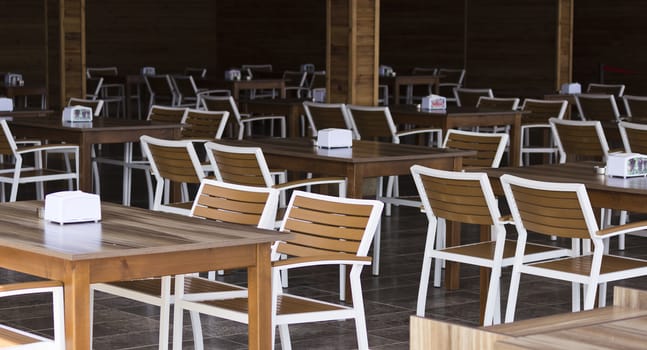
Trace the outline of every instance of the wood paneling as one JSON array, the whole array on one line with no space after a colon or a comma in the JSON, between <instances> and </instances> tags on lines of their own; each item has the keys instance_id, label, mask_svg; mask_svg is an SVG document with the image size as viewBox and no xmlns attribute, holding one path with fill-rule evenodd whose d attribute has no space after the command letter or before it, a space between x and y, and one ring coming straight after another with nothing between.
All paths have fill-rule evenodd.
<instances>
[{"instance_id":1,"label":"wood paneling","mask_svg":"<svg viewBox=\"0 0 647 350\"><path fill-rule=\"evenodd\" d=\"M558 0L558 11L557 18L558 22L557 26L556 67L556 81L555 90L558 91L562 84L572 82L572 74L573 62L572 58L573 46L573 18L574 0Z\"/></svg>"},{"instance_id":2,"label":"wood paneling","mask_svg":"<svg viewBox=\"0 0 647 350\"><path fill-rule=\"evenodd\" d=\"M61 104L73 97L85 96L85 81L86 53L85 0L79 0L69 1L59 0L59 4L61 48L64 57L61 61L61 88L63 95L60 101Z\"/></svg>"}]
</instances>

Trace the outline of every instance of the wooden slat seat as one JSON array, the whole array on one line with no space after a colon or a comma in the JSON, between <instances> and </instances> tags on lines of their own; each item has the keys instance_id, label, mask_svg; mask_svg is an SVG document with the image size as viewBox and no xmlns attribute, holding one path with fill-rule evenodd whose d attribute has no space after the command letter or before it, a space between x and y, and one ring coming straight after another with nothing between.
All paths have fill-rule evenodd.
<instances>
[{"instance_id":1,"label":"wooden slat seat","mask_svg":"<svg viewBox=\"0 0 647 350\"><path fill-rule=\"evenodd\" d=\"M473 244L469 244L453 247L448 247L443 249L439 249L439 252L444 252L469 256L482 259L493 259L494 257L496 245L494 241L489 241L487 242ZM516 241L512 240L506 240L503 251L503 259L509 259L514 258L516 246ZM526 249L526 254L534 254L551 251L556 248L552 246L546 246L537 244L533 244Z\"/></svg>"}]
</instances>

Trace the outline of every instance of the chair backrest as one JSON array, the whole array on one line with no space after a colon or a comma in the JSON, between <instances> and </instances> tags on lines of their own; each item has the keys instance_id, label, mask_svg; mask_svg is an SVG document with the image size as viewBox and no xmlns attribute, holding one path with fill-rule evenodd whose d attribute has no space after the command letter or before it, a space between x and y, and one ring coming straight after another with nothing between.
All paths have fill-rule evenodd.
<instances>
[{"instance_id":1,"label":"chair backrest","mask_svg":"<svg viewBox=\"0 0 647 350\"><path fill-rule=\"evenodd\" d=\"M258 78L259 75L262 77L262 73L268 73L273 71L273 69L272 64L245 64L241 66L241 71L246 71L248 75L252 78L254 78L255 74Z\"/></svg>"},{"instance_id":2,"label":"chair backrest","mask_svg":"<svg viewBox=\"0 0 647 350\"><path fill-rule=\"evenodd\" d=\"M197 99L197 93L198 89L195 83L193 76L189 75L181 75L183 76L173 75L172 78L175 90L180 94L182 98L193 98Z\"/></svg>"},{"instance_id":3,"label":"chair backrest","mask_svg":"<svg viewBox=\"0 0 647 350\"><path fill-rule=\"evenodd\" d=\"M104 100L94 99L87 99L73 98L68 99L68 106L82 106L92 108L93 114L95 117L100 115L104 104Z\"/></svg>"},{"instance_id":4,"label":"chair backrest","mask_svg":"<svg viewBox=\"0 0 647 350\"><path fill-rule=\"evenodd\" d=\"M526 230L546 235L554 235L559 237L584 239L595 238L598 227L584 184L545 182L526 179L506 174L499 179L501 183L512 215L514 219L517 230Z\"/></svg>"},{"instance_id":5,"label":"chair backrest","mask_svg":"<svg viewBox=\"0 0 647 350\"><path fill-rule=\"evenodd\" d=\"M606 84L590 83L587 87L587 93L596 94L610 94L616 97L622 97L624 93L625 88L625 84Z\"/></svg>"},{"instance_id":6,"label":"chair backrest","mask_svg":"<svg viewBox=\"0 0 647 350\"><path fill-rule=\"evenodd\" d=\"M462 86L465 74L465 69L458 69L438 68L437 74L441 77L440 86L447 86L460 87Z\"/></svg>"},{"instance_id":7,"label":"chair backrest","mask_svg":"<svg viewBox=\"0 0 647 350\"><path fill-rule=\"evenodd\" d=\"M393 120L392 116L388 107L372 107L352 105L347 106L349 117L351 120L357 131L358 139L371 140L377 140L382 138L388 138L392 141L398 143L399 139L396 135L397 130Z\"/></svg>"},{"instance_id":8,"label":"chair backrest","mask_svg":"<svg viewBox=\"0 0 647 350\"><path fill-rule=\"evenodd\" d=\"M619 121L620 115L614 95L596 94L582 94L578 95L575 95L575 101L580 117L584 120L613 121Z\"/></svg>"},{"instance_id":9,"label":"chair backrest","mask_svg":"<svg viewBox=\"0 0 647 350\"><path fill-rule=\"evenodd\" d=\"M249 186L270 187L274 185L274 181L270 173L270 171L260 147L242 147L225 145L213 142L206 142L205 148L216 179L223 182L232 183Z\"/></svg>"},{"instance_id":10,"label":"chair backrest","mask_svg":"<svg viewBox=\"0 0 647 350\"><path fill-rule=\"evenodd\" d=\"M411 166L411 172L423 205L426 214L431 222L441 218L455 222L483 225L499 225L500 212L487 173L449 171L434 169L417 165Z\"/></svg>"},{"instance_id":11,"label":"chair backrest","mask_svg":"<svg viewBox=\"0 0 647 350\"><path fill-rule=\"evenodd\" d=\"M525 99L521 108L525 112L522 116L522 124L548 124L549 118L563 119L569 102L566 100L561 101L557 100L549 100L529 99Z\"/></svg>"},{"instance_id":12,"label":"chair backrest","mask_svg":"<svg viewBox=\"0 0 647 350\"><path fill-rule=\"evenodd\" d=\"M293 71L287 70L283 72L283 78L286 87L306 87L306 80L307 72L305 71L301 72L299 71Z\"/></svg>"},{"instance_id":13,"label":"chair backrest","mask_svg":"<svg viewBox=\"0 0 647 350\"><path fill-rule=\"evenodd\" d=\"M625 108L626 113L628 117L634 118L647 119L647 96L643 96L623 95L623 101Z\"/></svg>"},{"instance_id":14,"label":"chair backrest","mask_svg":"<svg viewBox=\"0 0 647 350\"><path fill-rule=\"evenodd\" d=\"M156 97L166 98L170 98L174 100L175 96L175 91L173 83L169 75L152 75L148 76L144 76L145 81L150 94Z\"/></svg>"},{"instance_id":15,"label":"chair backrest","mask_svg":"<svg viewBox=\"0 0 647 350\"><path fill-rule=\"evenodd\" d=\"M626 122L619 122L619 131L622 139L625 152L634 153L647 154L647 124L641 124Z\"/></svg>"},{"instance_id":16,"label":"chair backrest","mask_svg":"<svg viewBox=\"0 0 647 350\"><path fill-rule=\"evenodd\" d=\"M203 78L206 76L207 70L206 68L192 67L186 67L184 71L184 75L191 76L195 78Z\"/></svg>"},{"instance_id":17,"label":"chair backrest","mask_svg":"<svg viewBox=\"0 0 647 350\"><path fill-rule=\"evenodd\" d=\"M326 72L324 71L315 71L313 72L308 72L307 77L307 84L310 89L322 88L326 88Z\"/></svg>"},{"instance_id":18,"label":"chair backrest","mask_svg":"<svg viewBox=\"0 0 647 350\"><path fill-rule=\"evenodd\" d=\"M520 101L519 98L496 98L492 97L481 96L478 100L476 107L480 109L505 110L516 110L518 107Z\"/></svg>"},{"instance_id":19,"label":"chair backrest","mask_svg":"<svg viewBox=\"0 0 647 350\"><path fill-rule=\"evenodd\" d=\"M0 125L2 128L3 135L0 138L0 155L5 156L20 156L15 153L17 146L14 139L7 122L5 119L0 119Z\"/></svg>"},{"instance_id":20,"label":"chair backrest","mask_svg":"<svg viewBox=\"0 0 647 350\"><path fill-rule=\"evenodd\" d=\"M184 123L188 110L187 108L173 107L154 105L150 109L146 120L152 121L174 123Z\"/></svg>"},{"instance_id":21,"label":"chair backrest","mask_svg":"<svg viewBox=\"0 0 647 350\"><path fill-rule=\"evenodd\" d=\"M411 72L412 75L436 75L438 70L435 68L418 67L414 67Z\"/></svg>"},{"instance_id":22,"label":"chair backrest","mask_svg":"<svg viewBox=\"0 0 647 350\"><path fill-rule=\"evenodd\" d=\"M255 187L232 184L210 179L203 179L191 209L191 216L209 219L223 222L247 225L255 225L260 228L269 229L274 229L279 196L279 190L266 187Z\"/></svg>"},{"instance_id":23,"label":"chair backrest","mask_svg":"<svg viewBox=\"0 0 647 350\"><path fill-rule=\"evenodd\" d=\"M143 151L147 158L150 162L151 170L156 179L157 183L155 193L153 209L158 210L185 213L182 211L175 211L162 204L162 199L167 181L182 184L199 184L205 175L191 140L169 140L159 139L144 135L140 139Z\"/></svg>"},{"instance_id":24,"label":"chair backrest","mask_svg":"<svg viewBox=\"0 0 647 350\"><path fill-rule=\"evenodd\" d=\"M456 99L457 105L463 107L476 107L481 96L482 97L494 97L492 89L481 89L465 88L457 87L453 89L454 95Z\"/></svg>"},{"instance_id":25,"label":"chair backrest","mask_svg":"<svg viewBox=\"0 0 647 350\"><path fill-rule=\"evenodd\" d=\"M465 131L451 129L448 130L443 144L443 148L448 148L464 150L472 150L476 151L476 155L472 157L463 157L463 168L495 168L499 167L508 139L508 135L503 133L484 133Z\"/></svg>"},{"instance_id":26,"label":"chair backrest","mask_svg":"<svg viewBox=\"0 0 647 350\"><path fill-rule=\"evenodd\" d=\"M573 161L579 159L592 159L600 161L606 161L608 155L609 147L600 121L586 121L562 120L555 118L550 118L549 122L551 126L552 133L559 150L560 156L560 163L564 163L567 161Z\"/></svg>"},{"instance_id":27,"label":"chair backrest","mask_svg":"<svg viewBox=\"0 0 647 350\"><path fill-rule=\"evenodd\" d=\"M108 76L116 76L118 75L118 71L117 67L111 66L113 67L92 67L86 68L86 72L87 78L103 77Z\"/></svg>"},{"instance_id":28,"label":"chair backrest","mask_svg":"<svg viewBox=\"0 0 647 350\"><path fill-rule=\"evenodd\" d=\"M225 111L206 111L194 109L188 109L185 120L185 126L181 129L182 137L186 139L220 139L226 126L229 115L229 112Z\"/></svg>"},{"instance_id":29,"label":"chair backrest","mask_svg":"<svg viewBox=\"0 0 647 350\"><path fill-rule=\"evenodd\" d=\"M348 259L349 255L364 257L366 256L379 223L384 203L374 200L343 198L298 191L294 191L286 211L280 230L293 233L294 238L284 242L279 242L274 253L284 254L290 257L318 260L334 260L336 256L343 260Z\"/></svg>"},{"instance_id":30,"label":"chair backrest","mask_svg":"<svg viewBox=\"0 0 647 350\"><path fill-rule=\"evenodd\" d=\"M95 99L99 98L104 79L103 77L99 77L97 78L87 78L86 81L86 98L89 99Z\"/></svg>"},{"instance_id":31,"label":"chair backrest","mask_svg":"<svg viewBox=\"0 0 647 350\"><path fill-rule=\"evenodd\" d=\"M201 99L202 103L202 107L210 111L227 111L230 113L230 117L234 117L239 124L241 118L239 110L233 96L214 96L210 95L208 96L202 96Z\"/></svg>"},{"instance_id":32,"label":"chair backrest","mask_svg":"<svg viewBox=\"0 0 647 350\"><path fill-rule=\"evenodd\" d=\"M313 135L316 137L318 130L330 128L349 129L353 131L354 138L357 138L357 133L352 124L352 120L348 117L347 109L345 104L338 104L320 103L305 101L303 104L306 116Z\"/></svg>"}]
</instances>

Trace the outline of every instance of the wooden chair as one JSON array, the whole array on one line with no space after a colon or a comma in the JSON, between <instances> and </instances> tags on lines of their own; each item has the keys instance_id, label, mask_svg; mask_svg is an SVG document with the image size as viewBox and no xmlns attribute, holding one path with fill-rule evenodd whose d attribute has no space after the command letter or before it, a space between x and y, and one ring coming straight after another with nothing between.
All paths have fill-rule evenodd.
<instances>
[{"instance_id":1,"label":"wooden chair","mask_svg":"<svg viewBox=\"0 0 647 350\"><path fill-rule=\"evenodd\" d=\"M521 109L525 112L522 116L520 153L520 164L530 165L530 154L548 154L553 159L559 152L551 135L550 130L549 118L563 119L568 105L568 101L525 99ZM540 145L532 145L532 140L535 133L547 133L547 136L543 135L537 135L536 137L546 140Z\"/></svg>"},{"instance_id":2,"label":"wooden chair","mask_svg":"<svg viewBox=\"0 0 647 350\"><path fill-rule=\"evenodd\" d=\"M405 99L404 103L408 104L419 103L423 97L430 95L434 93L433 84L427 85L410 85L406 86L406 90L405 94L401 94ZM414 67L411 71L411 75L437 75L437 68L418 67Z\"/></svg>"},{"instance_id":3,"label":"wooden chair","mask_svg":"<svg viewBox=\"0 0 647 350\"><path fill-rule=\"evenodd\" d=\"M612 121L619 122L620 120L620 115L614 95L608 94L609 95L599 94L581 94L579 95L575 95L575 100L579 115L582 120Z\"/></svg>"},{"instance_id":4,"label":"wooden chair","mask_svg":"<svg viewBox=\"0 0 647 350\"><path fill-rule=\"evenodd\" d=\"M437 72L440 78L439 89L441 95L446 97L448 102L457 102L453 91L455 87L456 88L461 88L462 86L466 71L463 69L457 69L439 68Z\"/></svg>"},{"instance_id":5,"label":"wooden chair","mask_svg":"<svg viewBox=\"0 0 647 350\"><path fill-rule=\"evenodd\" d=\"M34 350L39 349L64 350L66 347L65 336L63 287L61 282L56 281L42 280L44 281L25 282L0 285L0 297L8 297L35 294L52 294L53 332L54 330L53 339L46 338L39 334L31 333L12 327L5 325L0 325L0 348L10 350Z\"/></svg>"},{"instance_id":6,"label":"wooden chair","mask_svg":"<svg viewBox=\"0 0 647 350\"><path fill-rule=\"evenodd\" d=\"M647 261L638 259L605 254L605 245L604 240L617 235L647 228L647 222L639 222L600 230L597 223L585 186L580 184L546 182L530 180L510 175L503 175L500 179L518 234L518 242L514 262L506 311L505 322L513 322L514 318L521 273L566 281L585 286L584 310L593 309L598 284L647 275ZM593 244L593 253L586 249L580 250L579 243L574 243L568 258L553 259L532 263L526 263L524 254L527 244L527 230L544 235L551 235L578 240L590 240ZM574 297L579 300L579 285L574 290Z\"/></svg>"},{"instance_id":7,"label":"wooden chair","mask_svg":"<svg viewBox=\"0 0 647 350\"><path fill-rule=\"evenodd\" d=\"M512 265L516 242L506 239L506 230L504 225L510 223L502 217L487 174L483 173L445 171L415 165L410 169L429 222L417 303L417 316L424 316L432 259L436 258L434 281L440 282L441 264L439 260L463 263L491 268L491 273L484 318L484 326L500 322L500 313L499 304L501 268ZM437 245L438 223L440 218L451 221L456 224L465 223L492 226L492 240L484 242L448 247ZM557 247L538 245L533 245L524 257L525 261L535 261L565 256L567 251Z\"/></svg>"},{"instance_id":8,"label":"wooden chair","mask_svg":"<svg viewBox=\"0 0 647 350\"><path fill-rule=\"evenodd\" d=\"M236 102L232 96L205 96L201 96L202 105L206 110L213 111L228 111L232 121L235 121L238 130L237 137L240 141L247 131L247 136L252 136L252 127L255 122L270 121L278 121L280 124L280 137L286 137L286 125L285 116L277 115L256 116L242 115L239 111Z\"/></svg>"},{"instance_id":9,"label":"wooden chair","mask_svg":"<svg viewBox=\"0 0 647 350\"><path fill-rule=\"evenodd\" d=\"M208 179L204 179L201 184L190 212L191 216L228 223L246 225L254 225L260 228L273 229L278 200L278 190L265 187L252 187L226 183ZM135 300L160 307L159 350L168 349L169 333L170 306L174 301L174 279L170 276L163 277L106 283L99 283L91 285L92 291L99 291ZM184 279L184 290L186 294L203 293L214 293L228 291L245 293L244 289L236 286L213 283L209 280L200 278L196 275L187 275ZM194 320L194 329L200 329L199 320Z\"/></svg>"},{"instance_id":10,"label":"wooden chair","mask_svg":"<svg viewBox=\"0 0 647 350\"><path fill-rule=\"evenodd\" d=\"M486 97L493 98L494 96L492 89L484 89L464 88L460 87L453 90L456 102L459 107L477 107L480 97Z\"/></svg>"},{"instance_id":11,"label":"wooden chair","mask_svg":"<svg viewBox=\"0 0 647 350\"><path fill-rule=\"evenodd\" d=\"M113 78L118 77L119 73L117 67L111 66L113 67L90 67L86 68L86 78L104 78L101 88L100 98L105 101L106 105L104 111L106 116L110 116L109 105L115 103L116 105L118 113L117 111L116 117L120 115L125 117L126 113L126 96L124 83L114 82L106 82L106 78Z\"/></svg>"},{"instance_id":12,"label":"wooden chair","mask_svg":"<svg viewBox=\"0 0 647 350\"><path fill-rule=\"evenodd\" d=\"M273 68L272 64L243 64L241 67L241 71L245 73L249 79L267 78L267 74L273 72ZM273 99L278 95L274 89L263 90L251 89L249 96L250 99L263 98L271 98Z\"/></svg>"},{"instance_id":13,"label":"wooden chair","mask_svg":"<svg viewBox=\"0 0 647 350\"><path fill-rule=\"evenodd\" d=\"M281 343L284 349L290 349L290 339L288 327L291 324L346 319L354 319L359 349L368 349L368 342L360 277L363 266L371 264L367 253L380 219L383 205L380 201L340 198L297 191L292 196L280 230L295 234L295 238L287 242L278 242L272 246L273 275L272 310L273 331L278 325L281 337ZM351 264L350 280L352 295L352 307L288 294L282 291L279 275L281 271L295 268L334 265ZM188 310L245 323L247 322L247 298L239 298L224 300L207 300L183 293L183 277L177 276L176 281L177 289L174 313L173 340L175 348L180 348L182 341L183 311ZM289 259L281 260L281 255L287 255ZM202 344L197 339L195 344Z\"/></svg>"},{"instance_id":14,"label":"wooden chair","mask_svg":"<svg viewBox=\"0 0 647 350\"><path fill-rule=\"evenodd\" d=\"M630 118L647 119L647 96L643 96L623 95L623 102L627 116Z\"/></svg>"},{"instance_id":15,"label":"wooden chair","mask_svg":"<svg viewBox=\"0 0 647 350\"><path fill-rule=\"evenodd\" d=\"M590 83L587 87L587 93L592 94L610 94L616 97L622 97L624 93L625 88L625 84L606 84Z\"/></svg>"},{"instance_id":16,"label":"wooden chair","mask_svg":"<svg viewBox=\"0 0 647 350\"><path fill-rule=\"evenodd\" d=\"M476 108L480 110L517 110L520 100L517 98L497 98L493 97L481 96L478 100ZM478 127L475 131L498 132L504 132L509 133L510 125L502 127L498 126L488 127Z\"/></svg>"},{"instance_id":17,"label":"wooden chair","mask_svg":"<svg viewBox=\"0 0 647 350\"><path fill-rule=\"evenodd\" d=\"M600 121L586 121L564 120L550 117L549 121L551 128L553 137L557 145L560 156L560 163L565 163L566 161L587 160L593 160L605 162L609 151L609 147L602 127Z\"/></svg>"},{"instance_id":18,"label":"wooden chair","mask_svg":"<svg viewBox=\"0 0 647 350\"><path fill-rule=\"evenodd\" d=\"M346 105L342 103L323 103L304 101L303 105L305 113L312 136L316 138L318 130L332 128L348 129L352 131L353 138L357 140L359 136L351 118L349 116L347 110Z\"/></svg>"},{"instance_id":19,"label":"wooden chair","mask_svg":"<svg viewBox=\"0 0 647 350\"><path fill-rule=\"evenodd\" d=\"M307 77L307 72L285 70L282 77L285 82L285 86L286 94L290 97L302 99L302 98L306 98L309 90L307 86L306 75Z\"/></svg>"},{"instance_id":20,"label":"wooden chair","mask_svg":"<svg viewBox=\"0 0 647 350\"><path fill-rule=\"evenodd\" d=\"M102 89L104 77L99 77L97 78L87 78L86 81L86 93L85 98L93 100L100 99L101 96L100 96Z\"/></svg>"},{"instance_id":21,"label":"wooden chair","mask_svg":"<svg viewBox=\"0 0 647 350\"><path fill-rule=\"evenodd\" d=\"M176 106L181 107L198 108L198 99L197 97L198 89L194 80L193 76L189 75L174 75L171 77L177 96L177 101Z\"/></svg>"},{"instance_id":22,"label":"wooden chair","mask_svg":"<svg viewBox=\"0 0 647 350\"><path fill-rule=\"evenodd\" d=\"M184 71L184 75L191 76L195 78L205 78L207 73L207 69L206 68L198 67L186 67Z\"/></svg>"},{"instance_id":23,"label":"wooden chair","mask_svg":"<svg viewBox=\"0 0 647 350\"><path fill-rule=\"evenodd\" d=\"M0 120L0 126L2 130L2 134L0 137L0 157L13 157L13 163L4 163L0 164L0 184L11 184L10 202L14 202L17 198L19 184L32 183L36 183L36 198L42 200L44 197L44 188L43 183L48 181L69 180L75 180L77 190L79 181L78 145L59 144L37 145L22 147L18 147L8 125L6 120ZM63 170L48 168L44 167L44 158L51 153L57 153L72 154L75 161L75 166L70 170ZM25 164L23 157L28 154L28 159L33 158L33 165ZM4 186L2 186L2 199L4 202Z\"/></svg>"},{"instance_id":24,"label":"wooden chair","mask_svg":"<svg viewBox=\"0 0 647 350\"><path fill-rule=\"evenodd\" d=\"M170 75L146 75L144 77L149 94L149 110L153 105L178 106L178 95L175 89L172 81Z\"/></svg>"},{"instance_id":25,"label":"wooden chair","mask_svg":"<svg viewBox=\"0 0 647 350\"><path fill-rule=\"evenodd\" d=\"M156 180L156 186L153 204L153 210L174 213L184 215L189 215L192 203L189 198L188 184L199 185L205 176L201 163L197 155L192 141L188 140L166 140L154 138L145 135L140 138L143 152L150 163L151 170ZM172 182L181 186L181 202L169 203L170 187Z\"/></svg>"}]
</instances>

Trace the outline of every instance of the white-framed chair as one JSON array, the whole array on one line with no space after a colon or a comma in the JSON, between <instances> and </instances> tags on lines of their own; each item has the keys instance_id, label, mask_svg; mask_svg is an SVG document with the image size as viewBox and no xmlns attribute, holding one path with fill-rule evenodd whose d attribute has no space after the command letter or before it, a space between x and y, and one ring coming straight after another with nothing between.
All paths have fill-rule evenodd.
<instances>
[{"instance_id":1,"label":"white-framed chair","mask_svg":"<svg viewBox=\"0 0 647 350\"><path fill-rule=\"evenodd\" d=\"M404 102L407 104L419 103L424 96L430 95L434 93L433 84L427 84L425 85L410 85L406 86L406 93L404 94L405 100ZM437 75L438 70L437 68L421 67L414 67L411 71L411 75Z\"/></svg>"},{"instance_id":2,"label":"white-framed chair","mask_svg":"<svg viewBox=\"0 0 647 350\"><path fill-rule=\"evenodd\" d=\"M417 315L424 318L428 286L430 277L432 260L436 258L434 277L436 287L440 287L441 261L450 261L490 268L491 272L484 318L484 326L500 323L500 286L501 268L512 265L516 243L515 241L506 239L506 229L504 225L511 223L501 216L487 173L473 172L446 171L415 165L410 169L426 215L429 222L427 232L417 305ZM492 231L491 240L449 247L436 243L437 236L441 234L438 225L440 218L451 221L455 224L466 223L490 226ZM533 244L524 257L525 261L535 261L565 256L567 251L557 247Z\"/></svg>"},{"instance_id":3,"label":"white-framed chair","mask_svg":"<svg viewBox=\"0 0 647 350\"><path fill-rule=\"evenodd\" d=\"M115 103L118 111L117 116L121 115L125 117L126 103L125 88L125 84L116 81L110 82L106 82L107 78L116 79L119 75L118 68L114 66L108 67L90 67L86 68L86 78L104 78L101 88L100 98L105 101L106 105L104 110L104 115L110 115L109 105Z\"/></svg>"},{"instance_id":4,"label":"white-framed chair","mask_svg":"<svg viewBox=\"0 0 647 350\"><path fill-rule=\"evenodd\" d=\"M255 122L270 121L278 121L280 129L280 137L286 137L286 120L285 116L279 115L250 116L246 114L244 115L240 113L236 102L232 96L210 96L203 95L201 97L202 105L206 110L213 111L228 111L230 114L230 119L236 123L237 131L237 139L243 139L244 135L251 136L252 134L252 127Z\"/></svg>"},{"instance_id":5,"label":"white-framed chair","mask_svg":"<svg viewBox=\"0 0 647 350\"><path fill-rule=\"evenodd\" d=\"M263 78L263 74L271 73L273 72L273 68L272 64L243 64L241 67L241 71L244 72L249 79L254 79ZM251 89L249 96L250 99L263 98L274 98L278 95L274 89L265 90Z\"/></svg>"},{"instance_id":6,"label":"white-framed chair","mask_svg":"<svg viewBox=\"0 0 647 350\"><path fill-rule=\"evenodd\" d=\"M625 84L609 84L589 83L586 92L592 94L610 94L616 97L623 97L625 89Z\"/></svg>"},{"instance_id":7,"label":"white-framed chair","mask_svg":"<svg viewBox=\"0 0 647 350\"><path fill-rule=\"evenodd\" d=\"M184 75L191 76L195 78L205 78L207 73L207 69L202 67L186 67L184 71Z\"/></svg>"},{"instance_id":8,"label":"white-framed chair","mask_svg":"<svg viewBox=\"0 0 647 350\"><path fill-rule=\"evenodd\" d=\"M358 348L364 350L368 349L368 343L362 290L360 278L363 267L370 264L370 259L367 255L372 240L380 219L383 203L373 200L341 198L298 191L295 191L290 201L280 230L293 233L295 237L289 241L275 243L272 247L272 329L279 327L282 349L291 349L291 344L288 326L292 324L349 319L354 319L358 344ZM349 278L352 292L352 305L343 305L284 293L281 287L280 273L289 269L344 264L352 266ZM183 311L188 310L244 323L248 323L246 298L218 299L183 293L183 276L176 276L176 296L174 313L173 340L174 349L180 349L182 342ZM283 255L289 256L286 260L279 259ZM195 344L202 344L197 339Z\"/></svg>"},{"instance_id":9,"label":"white-framed chair","mask_svg":"<svg viewBox=\"0 0 647 350\"><path fill-rule=\"evenodd\" d=\"M549 118L563 119L568 106L568 101L530 99L526 98L521 108L525 112L522 116L520 155L520 164L530 165L530 154L548 154L553 160L558 153L558 149L553 139L550 130ZM535 133L545 133L537 136L547 140L540 145L533 145L531 141Z\"/></svg>"},{"instance_id":10,"label":"white-framed chair","mask_svg":"<svg viewBox=\"0 0 647 350\"><path fill-rule=\"evenodd\" d=\"M477 102L476 108L483 111L492 110L517 110L520 100L519 98L498 98L494 97L480 96ZM508 125L502 127L498 126L488 127L477 127L476 131L496 132L494 133L502 132L509 133L510 126Z\"/></svg>"},{"instance_id":11,"label":"white-framed chair","mask_svg":"<svg viewBox=\"0 0 647 350\"><path fill-rule=\"evenodd\" d=\"M585 159L606 162L609 151L609 147L600 121L595 120L591 121L587 121L567 120L555 118L550 118L549 121L553 137L557 145L560 157L559 163L564 163L567 161L572 161Z\"/></svg>"},{"instance_id":12,"label":"white-framed chair","mask_svg":"<svg viewBox=\"0 0 647 350\"><path fill-rule=\"evenodd\" d=\"M78 155L78 145L58 144L36 145L30 146L18 147L8 125L6 120L0 120L0 126L2 130L2 134L0 137L0 156L5 157L13 157L14 163L5 162L1 164L0 173L0 185L2 185L2 199L4 202L4 184L11 184L10 201L14 202L17 198L19 184L36 183L36 198L42 200L44 197L44 188L43 183L48 181L69 180L74 180L78 189L79 172ZM72 154L75 161L75 165L73 169L67 170L62 170L44 167L45 159L49 153L57 153ZM23 157L27 155L33 158L33 165L26 164Z\"/></svg>"},{"instance_id":13,"label":"white-framed chair","mask_svg":"<svg viewBox=\"0 0 647 350\"><path fill-rule=\"evenodd\" d=\"M492 89L488 88L469 88L457 87L453 89L453 93L457 106L462 107L477 107L480 97L486 97L493 98L494 96Z\"/></svg>"},{"instance_id":14,"label":"white-framed chair","mask_svg":"<svg viewBox=\"0 0 647 350\"><path fill-rule=\"evenodd\" d=\"M176 92L177 100L176 106L181 107L198 108L198 96L197 98L198 89L194 80L193 76L189 75L172 75L171 78Z\"/></svg>"},{"instance_id":15,"label":"white-framed chair","mask_svg":"<svg viewBox=\"0 0 647 350\"><path fill-rule=\"evenodd\" d=\"M10 350L66 350L64 315L64 299L62 283L57 281L44 280L42 281L24 282L0 285L0 298L33 294L52 294L53 332L54 330L53 339L47 338L39 334L32 333L3 324L0 324L0 348Z\"/></svg>"},{"instance_id":16,"label":"white-framed chair","mask_svg":"<svg viewBox=\"0 0 647 350\"><path fill-rule=\"evenodd\" d=\"M144 77L149 94L149 109L154 105L178 106L178 95L170 76L168 75L146 75Z\"/></svg>"},{"instance_id":17,"label":"white-framed chair","mask_svg":"<svg viewBox=\"0 0 647 350\"><path fill-rule=\"evenodd\" d=\"M453 88L462 88L464 79L466 73L465 69L447 68L439 68L437 71L440 80L439 87L440 95L447 97L447 102L452 102L456 103L456 99L453 92Z\"/></svg>"},{"instance_id":18,"label":"white-framed chair","mask_svg":"<svg viewBox=\"0 0 647 350\"><path fill-rule=\"evenodd\" d=\"M286 93L289 97L293 97L301 99L307 97L309 90L306 79L307 75L307 71L297 71L285 70L282 77L285 82L285 87Z\"/></svg>"},{"instance_id":19,"label":"white-framed chair","mask_svg":"<svg viewBox=\"0 0 647 350\"><path fill-rule=\"evenodd\" d=\"M203 179L190 212L190 216L229 223L256 226L260 228L273 229L275 220L279 194L278 190L265 187L248 186L226 183L210 179ZM99 283L91 285L92 291L99 291L135 300L160 307L159 350L168 349L170 312L170 306L175 301L174 280L170 275L162 277L107 283ZM223 291L222 285L200 278L196 275L187 275L184 279L185 293L189 294L196 293L219 292ZM240 291L242 295L246 295L246 289L228 284L226 290ZM194 319L194 329L200 330L200 321ZM196 349L202 349L197 344Z\"/></svg>"},{"instance_id":20,"label":"white-framed chair","mask_svg":"<svg viewBox=\"0 0 647 350\"><path fill-rule=\"evenodd\" d=\"M92 100L101 99L101 93L103 85L104 77L98 77L96 78L86 78L86 93L85 98Z\"/></svg>"},{"instance_id":21,"label":"white-framed chair","mask_svg":"<svg viewBox=\"0 0 647 350\"><path fill-rule=\"evenodd\" d=\"M622 97L627 117L632 118L640 118L644 119L647 118L647 96L623 95Z\"/></svg>"},{"instance_id":22,"label":"white-framed chair","mask_svg":"<svg viewBox=\"0 0 647 350\"><path fill-rule=\"evenodd\" d=\"M515 255L505 319L505 323L514 321L515 311L520 285L520 274L525 274L567 281L573 284L574 311L579 309L580 284L584 285L584 310L593 309L598 284L647 275L647 261L633 258L609 255L605 253L605 240L623 233L628 233L647 228L647 222L640 222L603 229L599 228L584 184L545 182L526 179L505 174L500 179L518 234L518 242ZM527 230L544 235L554 235L574 240L569 257L528 263L524 256L527 243ZM593 245L593 252L588 249L580 249L580 240L590 240ZM599 306L605 306L603 300Z\"/></svg>"},{"instance_id":23,"label":"white-framed chair","mask_svg":"<svg viewBox=\"0 0 647 350\"><path fill-rule=\"evenodd\" d=\"M613 121L618 122L620 121L620 114L617 105L615 96L610 94L580 94L575 96L575 101L580 118L584 120Z\"/></svg>"},{"instance_id":24,"label":"white-framed chair","mask_svg":"<svg viewBox=\"0 0 647 350\"><path fill-rule=\"evenodd\" d=\"M349 117L346 105L342 103L324 103L305 101L303 105L309 128L312 134L312 136L316 138L318 130L332 128L348 129L352 131L353 138L357 140L359 136L351 118Z\"/></svg>"}]
</instances>

